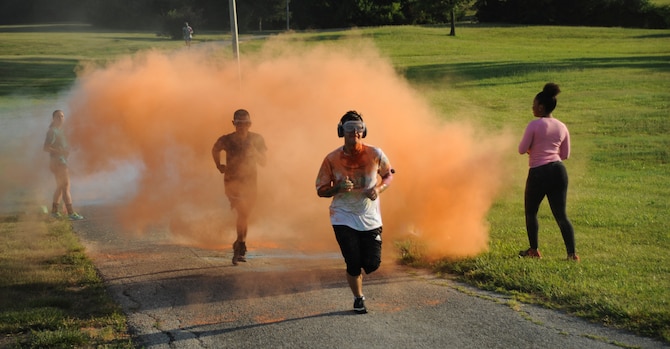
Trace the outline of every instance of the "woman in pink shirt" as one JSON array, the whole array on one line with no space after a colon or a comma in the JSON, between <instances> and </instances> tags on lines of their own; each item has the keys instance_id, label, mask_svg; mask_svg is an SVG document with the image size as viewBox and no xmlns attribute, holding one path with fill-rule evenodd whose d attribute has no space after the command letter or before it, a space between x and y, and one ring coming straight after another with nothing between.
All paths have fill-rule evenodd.
<instances>
[{"instance_id":1,"label":"woman in pink shirt","mask_svg":"<svg viewBox=\"0 0 670 349\"><path fill-rule=\"evenodd\" d=\"M566 248L568 260L580 260L575 253L574 230L572 225L567 216L566 205L568 182L568 177L566 169L562 162L570 156L570 140L568 128L560 121L551 115L557 104L556 96L561 92L558 85L554 83L547 83L534 99L532 109L535 119L528 124L518 148L519 154L529 154L529 171L526 183L524 202L526 226L530 247L526 250L520 251L519 256L523 257L542 258L538 248L538 236L539 226L537 215L542 200L547 197L553 215L560 229Z\"/></svg>"}]
</instances>

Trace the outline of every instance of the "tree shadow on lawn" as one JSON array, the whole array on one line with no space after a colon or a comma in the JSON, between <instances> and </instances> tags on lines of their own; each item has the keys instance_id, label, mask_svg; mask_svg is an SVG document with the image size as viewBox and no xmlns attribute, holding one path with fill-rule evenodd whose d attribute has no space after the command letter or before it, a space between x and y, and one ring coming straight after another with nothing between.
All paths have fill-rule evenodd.
<instances>
[{"instance_id":1,"label":"tree shadow on lawn","mask_svg":"<svg viewBox=\"0 0 670 349\"><path fill-rule=\"evenodd\" d=\"M86 321L99 317L105 317L120 312L120 308L107 295L103 284L77 284L67 280L49 282L33 282L16 285L0 285L0 310L0 328L4 329L0 333L5 334L14 331L43 326L57 325L61 323L57 318L62 317L64 322L68 318ZM54 322L44 322L45 317Z\"/></svg>"},{"instance_id":2,"label":"tree shadow on lawn","mask_svg":"<svg viewBox=\"0 0 670 349\"><path fill-rule=\"evenodd\" d=\"M57 92L67 88L72 84L76 77L75 68L79 64L79 60L74 59L39 57L33 57L29 58L21 57L16 58L6 58L0 59L0 76L4 77L0 83L0 96L19 94L24 96L49 94Z\"/></svg>"},{"instance_id":3,"label":"tree shadow on lawn","mask_svg":"<svg viewBox=\"0 0 670 349\"><path fill-rule=\"evenodd\" d=\"M524 75L536 72L620 68L635 68L661 72L670 71L670 55L660 55L658 56L634 56L611 58L586 58L570 59L542 62L515 62L511 61L501 62L492 61L488 62L458 63L450 63L414 66L405 68L403 73L408 80L420 83L433 83L442 81L445 77L453 75L470 77L474 81L490 78L497 78Z\"/></svg>"},{"instance_id":4,"label":"tree shadow on lawn","mask_svg":"<svg viewBox=\"0 0 670 349\"><path fill-rule=\"evenodd\" d=\"M75 23L55 23L51 24L29 24L7 25L0 26L0 33L15 33L38 32L49 32L53 33L60 32L64 33L79 32L87 32L96 31L91 24Z\"/></svg>"},{"instance_id":5,"label":"tree shadow on lawn","mask_svg":"<svg viewBox=\"0 0 670 349\"><path fill-rule=\"evenodd\" d=\"M106 40L110 40L118 42L128 41L137 42L154 42L177 41L184 41L181 37L173 39L165 36L161 36L157 34L153 37L125 37L121 36L113 37L106 37L108 36L102 37Z\"/></svg>"}]
</instances>

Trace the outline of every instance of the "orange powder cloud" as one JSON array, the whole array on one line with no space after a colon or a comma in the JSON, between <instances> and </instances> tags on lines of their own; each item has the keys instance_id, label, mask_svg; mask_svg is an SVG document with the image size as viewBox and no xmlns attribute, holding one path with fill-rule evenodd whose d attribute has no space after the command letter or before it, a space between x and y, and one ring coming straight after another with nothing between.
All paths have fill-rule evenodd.
<instances>
[{"instance_id":1,"label":"orange powder cloud","mask_svg":"<svg viewBox=\"0 0 670 349\"><path fill-rule=\"evenodd\" d=\"M253 123L251 130L264 136L268 149L268 164L259 171L259 200L252 217L248 240L248 247L277 247L310 251L338 250L327 215L330 199L317 198L315 186L316 174L325 155L343 143L336 135L336 124L346 111L354 109L361 113L368 127L367 143L382 148L397 171L393 185L381 196L384 224L385 247L392 247L392 240L410 235L424 243L428 258L471 256L486 250L488 245L488 228L485 217L502 184L504 154L510 151L510 138L502 135L479 135L469 122L443 122L437 112L395 72L389 61L380 55L370 42L356 40L351 46L311 46L286 42L280 37L267 42L261 52L241 57L240 62L222 59L214 50L229 50L227 46L193 48L170 53L148 52L123 58L104 67L83 69L69 100L70 115L68 123L78 168L85 173L113 171L121 166L135 170L137 182L127 188L126 202L118 212L118 219L127 227L141 233L158 224L166 224L177 242L213 248L229 248L235 238L234 216L224 195L223 180L211 158L211 147L219 136L233 131L232 116L235 109L244 108L250 112Z\"/></svg>"}]
</instances>

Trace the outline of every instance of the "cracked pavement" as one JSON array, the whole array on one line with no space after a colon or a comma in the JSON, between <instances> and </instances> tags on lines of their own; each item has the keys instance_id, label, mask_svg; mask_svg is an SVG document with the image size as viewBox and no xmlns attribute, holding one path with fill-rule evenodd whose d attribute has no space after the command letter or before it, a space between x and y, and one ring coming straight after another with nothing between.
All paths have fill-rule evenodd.
<instances>
[{"instance_id":1,"label":"cracked pavement","mask_svg":"<svg viewBox=\"0 0 670 349\"><path fill-rule=\"evenodd\" d=\"M124 232L102 206L82 208L86 220L73 223L74 228L104 280L111 295L124 309L135 346L146 348L473 348L669 348L664 343L594 324L560 312L515 302L504 296L479 290L452 280L438 278L424 271L406 268L385 260L379 271L363 278L369 314L358 315L351 311L353 300L344 276L344 264L338 252L310 256L297 251L254 249L252 232L249 239L248 262L235 266L231 265L232 250L211 250L173 244L166 230L157 229L149 235L135 236Z\"/></svg>"}]
</instances>

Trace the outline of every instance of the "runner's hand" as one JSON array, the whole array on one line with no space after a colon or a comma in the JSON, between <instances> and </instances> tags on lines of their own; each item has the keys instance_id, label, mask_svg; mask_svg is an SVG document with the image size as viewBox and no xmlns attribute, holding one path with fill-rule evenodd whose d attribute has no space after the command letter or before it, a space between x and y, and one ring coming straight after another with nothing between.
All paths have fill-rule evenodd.
<instances>
[{"instance_id":1,"label":"runner's hand","mask_svg":"<svg viewBox=\"0 0 670 349\"><path fill-rule=\"evenodd\" d=\"M333 185L332 190L334 191L333 194L334 195L338 193L345 192L350 192L353 190L354 186L353 182L351 180L350 181L348 175L345 180L339 182Z\"/></svg>"},{"instance_id":2,"label":"runner's hand","mask_svg":"<svg viewBox=\"0 0 670 349\"><path fill-rule=\"evenodd\" d=\"M375 200L378 198L378 193L379 195L377 188L372 188L365 191L366 198L367 196L369 199L374 201Z\"/></svg>"}]
</instances>

